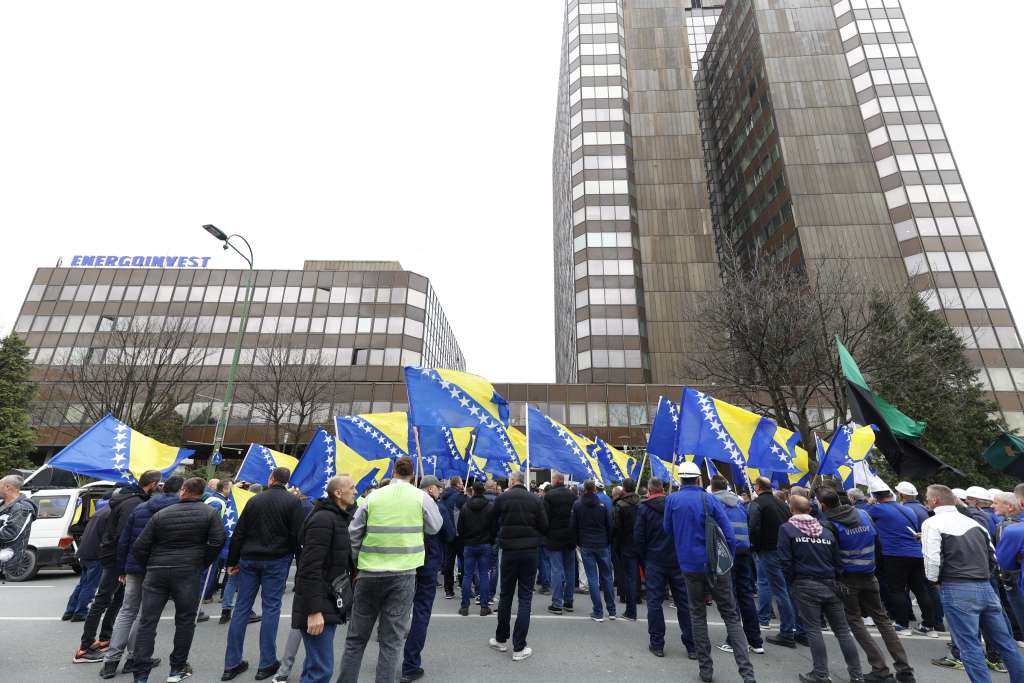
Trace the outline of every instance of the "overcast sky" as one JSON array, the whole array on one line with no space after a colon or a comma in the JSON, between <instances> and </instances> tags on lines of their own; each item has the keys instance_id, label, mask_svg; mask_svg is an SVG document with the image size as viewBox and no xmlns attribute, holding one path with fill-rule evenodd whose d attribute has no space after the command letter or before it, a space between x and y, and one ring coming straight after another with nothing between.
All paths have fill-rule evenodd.
<instances>
[{"instance_id":1,"label":"overcast sky","mask_svg":"<svg viewBox=\"0 0 1024 683\"><path fill-rule=\"evenodd\" d=\"M303 259L392 259L431 278L472 370L496 381L553 381L551 152L563 1L539 0L520 2L252 2L25 2L0 3L0 131L0 218L6 257L0 273L0 330L10 330L35 269L76 253L213 255L212 267L238 267L241 260L221 252L199 226L209 222L250 238L259 267L301 268ZM1020 255L1018 160L1024 157L1019 122L1023 100L1015 82L1024 9L1016 3L1001 3L997 21L981 21L961 0L903 0L903 6L981 227L1014 313L1024 317L1024 271L1016 262Z\"/></svg>"}]
</instances>

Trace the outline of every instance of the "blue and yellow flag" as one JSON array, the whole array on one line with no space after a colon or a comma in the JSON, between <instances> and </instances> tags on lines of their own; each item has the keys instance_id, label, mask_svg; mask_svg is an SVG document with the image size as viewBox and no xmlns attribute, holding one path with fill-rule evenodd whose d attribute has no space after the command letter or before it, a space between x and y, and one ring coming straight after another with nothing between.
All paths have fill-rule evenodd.
<instances>
[{"instance_id":1,"label":"blue and yellow flag","mask_svg":"<svg viewBox=\"0 0 1024 683\"><path fill-rule=\"evenodd\" d=\"M233 485L225 507L223 522L226 534L229 540L248 501L256 495L258 495Z\"/></svg>"},{"instance_id":2,"label":"blue and yellow flag","mask_svg":"<svg viewBox=\"0 0 1024 683\"><path fill-rule=\"evenodd\" d=\"M766 450L771 443L774 423L755 414L728 403L713 398L688 386L683 393L680 421L676 445L676 453L684 455L694 455L699 460L704 458L733 463L739 466L745 466L752 452L756 454Z\"/></svg>"},{"instance_id":3,"label":"blue and yellow flag","mask_svg":"<svg viewBox=\"0 0 1024 683\"><path fill-rule=\"evenodd\" d=\"M626 478L632 478L635 482L639 479L642 462L622 451L615 448L600 438L597 438L594 451L603 482L621 482Z\"/></svg>"},{"instance_id":4,"label":"blue and yellow flag","mask_svg":"<svg viewBox=\"0 0 1024 683\"><path fill-rule=\"evenodd\" d=\"M116 418L108 414L66 446L46 464L51 467L61 469L84 476L121 483L135 482L147 470L160 470L164 477L169 476L182 461L194 454L194 450L165 445L132 429Z\"/></svg>"},{"instance_id":5,"label":"blue and yellow flag","mask_svg":"<svg viewBox=\"0 0 1024 683\"><path fill-rule=\"evenodd\" d=\"M266 486L273 470L279 467L286 467L291 474L299 462L295 457L275 451L256 443L252 443L247 451L235 478L239 480Z\"/></svg>"},{"instance_id":6,"label":"blue and yellow flag","mask_svg":"<svg viewBox=\"0 0 1024 683\"><path fill-rule=\"evenodd\" d=\"M652 476L669 483L677 481L678 469L678 459L675 453L679 420L679 409L670 399L661 396L652 424L647 445L647 452L650 464Z\"/></svg>"},{"instance_id":7,"label":"blue and yellow flag","mask_svg":"<svg viewBox=\"0 0 1024 683\"><path fill-rule=\"evenodd\" d=\"M409 417L411 424L420 427L487 427L508 426L509 414L507 401L495 391L493 386L483 378L460 371L415 367L405 367L405 374L409 403Z\"/></svg>"},{"instance_id":8,"label":"blue and yellow flag","mask_svg":"<svg viewBox=\"0 0 1024 683\"><path fill-rule=\"evenodd\" d=\"M401 457L410 457L414 445L408 415L404 412L392 412L339 417L335 419L337 438L337 474L346 474L352 477L360 494L372 484L390 476L394 461Z\"/></svg>"},{"instance_id":9,"label":"blue and yellow flag","mask_svg":"<svg viewBox=\"0 0 1024 683\"><path fill-rule=\"evenodd\" d=\"M469 458L470 448L474 430L468 427L451 429L447 428L426 427L419 429L419 443L424 465L424 473L433 475L441 479L449 479L454 476L466 478L471 470Z\"/></svg>"},{"instance_id":10,"label":"blue and yellow flag","mask_svg":"<svg viewBox=\"0 0 1024 683\"><path fill-rule=\"evenodd\" d=\"M875 446L876 430L874 424L854 429L848 426L840 427L840 433L844 430L849 430L846 434L833 436L833 444L827 444L826 456L822 459L822 463L819 467L819 474L833 474L843 480L845 488L852 488L854 484L854 469L858 463L865 461ZM843 443L835 444L842 438Z\"/></svg>"},{"instance_id":11,"label":"blue and yellow flag","mask_svg":"<svg viewBox=\"0 0 1024 683\"><path fill-rule=\"evenodd\" d=\"M326 496L326 488L328 481L337 473L337 447L335 437L323 429L319 429L314 435L298 462L292 474L290 484L301 491L305 495L310 498L321 498Z\"/></svg>"},{"instance_id":12,"label":"blue and yellow flag","mask_svg":"<svg viewBox=\"0 0 1024 683\"><path fill-rule=\"evenodd\" d=\"M596 444L576 434L560 423L545 415L532 406L528 406L527 433L529 448L529 467L534 468L548 468L567 474L574 480L599 479L599 467L595 457L588 450Z\"/></svg>"},{"instance_id":13,"label":"blue and yellow flag","mask_svg":"<svg viewBox=\"0 0 1024 683\"><path fill-rule=\"evenodd\" d=\"M473 446L473 454L491 461L518 463L525 461L526 455L526 437L524 433L513 427L500 427L496 428L480 428L476 430Z\"/></svg>"}]
</instances>

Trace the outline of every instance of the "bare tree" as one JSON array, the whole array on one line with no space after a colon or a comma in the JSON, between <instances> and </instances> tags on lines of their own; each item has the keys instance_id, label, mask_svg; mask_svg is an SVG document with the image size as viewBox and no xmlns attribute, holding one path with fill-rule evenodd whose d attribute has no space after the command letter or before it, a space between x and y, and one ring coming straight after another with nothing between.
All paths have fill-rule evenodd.
<instances>
[{"instance_id":1,"label":"bare tree","mask_svg":"<svg viewBox=\"0 0 1024 683\"><path fill-rule=\"evenodd\" d=\"M702 347L715 350L694 359L692 373L708 384L801 435L802 445L814 455L814 431L832 432L847 420L847 396L835 341L837 335L856 357L858 348L866 346L874 319L869 301L883 309L900 307L906 299L906 289L883 287L856 271L849 261L835 258L818 260L810 269L787 268L757 254L743 258L727 245L720 245L722 289L699 305L696 316L703 323L698 333ZM867 373L874 369L870 357L860 364Z\"/></svg>"},{"instance_id":2,"label":"bare tree","mask_svg":"<svg viewBox=\"0 0 1024 683\"><path fill-rule=\"evenodd\" d=\"M244 393L252 407L253 413L272 427L274 444L281 444L285 436L290 437L291 444L297 444L305 432L312 427L319 407L330 386L330 368L320 363L318 354L277 344L258 349Z\"/></svg>"},{"instance_id":3,"label":"bare tree","mask_svg":"<svg viewBox=\"0 0 1024 683\"><path fill-rule=\"evenodd\" d=\"M76 351L67 367L71 395L80 402L86 419L95 423L109 412L133 428L145 432L155 429L163 434L166 430L169 414L178 404L190 399L194 388L189 382L193 370L202 364L207 349L196 348L197 337L194 322L177 318L166 324L151 319L141 322L137 319L128 324L95 335L92 348Z\"/></svg>"}]
</instances>

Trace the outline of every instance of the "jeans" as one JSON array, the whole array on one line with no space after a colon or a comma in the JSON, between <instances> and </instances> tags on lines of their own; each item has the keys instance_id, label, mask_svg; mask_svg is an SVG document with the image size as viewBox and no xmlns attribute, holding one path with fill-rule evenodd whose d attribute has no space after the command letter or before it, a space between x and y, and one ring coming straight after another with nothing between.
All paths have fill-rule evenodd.
<instances>
[{"instance_id":1,"label":"jeans","mask_svg":"<svg viewBox=\"0 0 1024 683\"><path fill-rule=\"evenodd\" d=\"M370 573L362 573L355 582L353 602L340 672L336 683L358 683L364 651L373 631L373 627L379 620L378 633L379 652L375 679L376 683L393 683L399 679L403 645L409 628L417 576L413 573L388 576L374 576Z\"/></svg>"},{"instance_id":2,"label":"jeans","mask_svg":"<svg viewBox=\"0 0 1024 683\"><path fill-rule=\"evenodd\" d=\"M906 627L911 619L912 611L908 590L912 591L917 599L921 615L921 624L933 628L942 625L937 622L933 598L924 573L923 558L891 556L885 556L882 567L888 588L891 592L891 617L896 624Z\"/></svg>"},{"instance_id":3,"label":"jeans","mask_svg":"<svg viewBox=\"0 0 1024 683\"><path fill-rule=\"evenodd\" d=\"M770 610L770 601L774 595L780 620L780 633L786 636L794 634L796 630L796 618L795 611L788 592L784 575L781 566L777 549L755 552L755 561L758 575L767 583L768 590L759 596L763 607L767 603Z\"/></svg>"},{"instance_id":4,"label":"jeans","mask_svg":"<svg viewBox=\"0 0 1024 683\"><path fill-rule=\"evenodd\" d=\"M889 669L881 652L864 623L863 616L866 615L872 619L888 651L893 659L894 668L897 673L912 672L905 650L882 603L879 585L874 575L869 573L846 573L841 580L840 592L845 606L847 620L854 637L866 654L872 673L883 679L889 675Z\"/></svg>"},{"instance_id":5,"label":"jeans","mask_svg":"<svg viewBox=\"0 0 1024 683\"><path fill-rule=\"evenodd\" d=\"M99 628L99 640L109 640L114 621L120 608L123 597L123 586L119 583L117 571L114 567L103 567L95 596L83 626L83 631L81 639L81 648L89 648L97 637L97 631Z\"/></svg>"},{"instance_id":6,"label":"jeans","mask_svg":"<svg viewBox=\"0 0 1024 683\"><path fill-rule=\"evenodd\" d=\"M498 594L498 586L500 565L499 561L500 553L497 543L491 546L491 559L489 579L490 587L490 594L492 598Z\"/></svg>"},{"instance_id":7,"label":"jeans","mask_svg":"<svg viewBox=\"0 0 1024 683\"><path fill-rule=\"evenodd\" d=\"M204 577L203 600L211 600L216 590L219 576L224 564L222 560L218 559L204 573Z\"/></svg>"},{"instance_id":8,"label":"jeans","mask_svg":"<svg viewBox=\"0 0 1024 683\"><path fill-rule=\"evenodd\" d=\"M114 624L108 648L104 654L104 662L118 662L123 652L128 651L129 659L133 658L138 629L138 615L140 610L142 598L144 575L126 575L125 580L123 601Z\"/></svg>"},{"instance_id":9,"label":"jeans","mask_svg":"<svg viewBox=\"0 0 1024 683\"><path fill-rule=\"evenodd\" d=\"M233 607L235 598L237 591L237 575L230 575L225 578L222 594L222 610L231 610Z\"/></svg>"},{"instance_id":10,"label":"jeans","mask_svg":"<svg viewBox=\"0 0 1024 683\"><path fill-rule=\"evenodd\" d=\"M972 683L986 682L991 680L981 645L981 630L984 629L989 646L993 647L999 652L1006 667L1011 681L1024 681L1024 660L1011 636L999 599L990 583L986 581L947 582L941 584L940 593L947 621L952 635L960 649L960 659Z\"/></svg>"},{"instance_id":11,"label":"jeans","mask_svg":"<svg viewBox=\"0 0 1024 683\"><path fill-rule=\"evenodd\" d=\"M733 654L741 679L746 683L754 681L754 671L749 659L747 641L733 599L731 572L721 576L711 577L704 573L684 573L693 635L700 671L706 677L712 676L713 666L707 620L705 598L709 593L713 598L727 629L727 641L733 649Z\"/></svg>"},{"instance_id":12,"label":"jeans","mask_svg":"<svg viewBox=\"0 0 1024 683\"><path fill-rule=\"evenodd\" d=\"M564 550L547 550L550 561L551 577L551 590L552 594L551 605L557 608L573 605L575 584L575 549L566 549Z\"/></svg>"},{"instance_id":13,"label":"jeans","mask_svg":"<svg viewBox=\"0 0 1024 683\"><path fill-rule=\"evenodd\" d=\"M281 660L281 665L277 673L287 675L292 671L297 654L299 645L303 642L303 631L294 627L289 630L289 635L285 647L284 654ZM332 656L332 670L333 668L333 654Z\"/></svg>"},{"instance_id":14,"label":"jeans","mask_svg":"<svg viewBox=\"0 0 1024 683\"><path fill-rule=\"evenodd\" d=\"M240 570L237 574L237 600L229 625L225 659L225 669L233 668L242 661L243 648L247 624L258 591L261 595L262 615L260 634L260 651L259 668L265 668L277 663L276 640L283 596L291 562L291 556L270 560L260 560L242 559L239 563Z\"/></svg>"},{"instance_id":15,"label":"jeans","mask_svg":"<svg viewBox=\"0 0 1024 683\"><path fill-rule=\"evenodd\" d=\"M337 624L325 624L322 633L317 636L312 636L297 629L292 629L292 633L300 633L305 647L305 658L300 683L329 683L333 674L334 664L334 640Z\"/></svg>"},{"instance_id":16,"label":"jeans","mask_svg":"<svg viewBox=\"0 0 1024 683\"><path fill-rule=\"evenodd\" d=\"M624 617L636 619L637 614L637 606L639 590L639 558L633 548L623 548L620 553L620 560L622 571L622 585L625 601Z\"/></svg>"},{"instance_id":17,"label":"jeans","mask_svg":"<svg viewBox=\"0 0 1024 683\"><path fill-rule=\"evenodd\" d=\"M685 580L678 564L664 565L657 564L650 556L646 563L646 594L648 629L650 646L656 649L664 649L666 628L663 609L663 604L666 594L670 590L673 601L676 607L682 642L688 653L695 651Z\"/></svg>"},{"instance_id":18,"label":"jeans","mask_svg":"<svg viewBox=\"0 0 1024 683\"><path fill-rule=\"evenodd\" d=\"M1019 627L1024 631L1024 593L1019 586L1015 590L1006 592L1007 601L1016 620Z\"/></svg>"},{"instance_id":19,"label":"jeans","mask_svg":"<svg viewBox=\"0 0 1024 683\"><path fill-rule=\"evenodd\" d=\"M445 546L445 554L442 567L443 587L446 595L452 595L455 591L456 564L461 568L464 577L465 570L463 556L464 550L463 545L461 540L457 540Z\"/></svg>"},{"instance_id":20,"label":"jeans","mask_svg":"<svg viewBox=\"0 0 1024 683\"><path fill-rule=\"evenodd\" d=\"M472 595L472 588L474 579L479 587L480 601L482 606L489 604L491 598L489 577L491 557L491 546L487 544L466 546L463 550L463 573L461 607L466 608L470 606Z\"/></svg>"},{"instance_id":21,"label":"jeans","mask_svg":"<svg viewBox=\"0 0 1024 683\"><path fill-rule=\"evenodd\" d=\"M804 623L813 661L813 672L820 677L827 677L829 672L826 648L822 634L822 614L827 619L833 633L837 639L851 678L859 677L861 673L859 654L846 617L845 606L839 594L836 582L832 580L822 580L807 578L798 578L793 583L793 593L801 618Z\"/></svg>"},{"instance_id":22,"label":"jeans","mask_svg":"<svg viewBox=\"0 0 1024 683\"><path fill-rule=\"evenodd\" d=\"M136 678L140 672L148 671L152 658L158 624L164 607L169 599L174 601L175 609L175 631L172 651L169 658L170 671L180 670L187 662L193 638L201 590L202 570L184 566L180 567L153 567L148 569L143 584L138 631L134 659L137 664Z\"/></svg>"},{"instance_id":23,"label":"jeans","mask_svg":"<svg viewBox=\"0 0 1024 683\"><path fill-rule=\"evenodd\" d=\"M97 559L89 561L80 561L81 571L78 582L68 601L64 615L87 615L90 604L96 592L102 573L102 567Z\"/></svg>"},{"instance_id":24,"label":"jeans","mask_svg":"<svg viewBox=\"0 0 1024 683\"><path fill-rule=\"evenodd\" d=\"M751 647L763 647L763 642L757 608L754 601L754 563L750 553L738 553L735 558L732 572L734 596L748 643Z\"/></svg>"},{"instance_id":25,"label":"jeans","mask_svg":"<svg viewBox=\"0 0 1024 683\"><path fill-rule=\"evenodd\" d=\"M538 577L537 582L540 587L546 589L550 589L550 560L547 549L542 545L538 551L538 556L539 560L538 567Z\"/></svg>"},{"instance_id":26,"label":"jeans","mask_svg":"<svg viewBox=\"0 0 1024 683\"><path fill-rule=\"evenodd\" d=\"M593 615L599 617L603 616L601 597L603 593L608 613L611 617L616 614L616 608L610 548L606 547L596 550L581 548L581 555L588 583L590 596L593 604Z\"/></svg>"},{"instance_id":27,"label":"jeans","mask_svg":"<svg viewBox=\"0 0 1024 683\"><path fill-rule=\"evenodd\" d=\"M502 549L500 562L501 586L497 615L497 626L494 639L503 644L509 638L513 592L518 588L518 606L514 630L512 634L514 651L518 652L526 647L530 620L533 591L537 570L538 556L536 550L511 551Z\"/></svg>"},{"instance_id":28,"label":"jeans","mask_svg":"<svg viewBox=\"0 0 1024 683\"><path fill-rule=\"evenodd\" d=\"M413 610L411 623L404 647L402 670L405 674L421 667L421 656L425 643L437 586L437 576L436 571L432 573L423 573L417 572L413 602Z\"/></svg>"}]
</instances>

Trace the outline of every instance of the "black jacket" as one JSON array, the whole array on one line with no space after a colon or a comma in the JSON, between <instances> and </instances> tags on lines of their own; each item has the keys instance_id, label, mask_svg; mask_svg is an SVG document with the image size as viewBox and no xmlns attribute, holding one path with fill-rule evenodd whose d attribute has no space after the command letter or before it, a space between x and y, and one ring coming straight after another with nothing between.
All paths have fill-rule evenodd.
<instances>
[{"instance_id":1,"label":"black jacket","mask_svg":"<svg viewBox=\"0 0 1024 683\"><path fill-rule=\"evenodd\" d=\"M765 492L758 495L749 505L748 519L751 547L754 552L776 550L778 546L779 528L789 519L790 514L784 505L769 492Z\"/></svg>"},{"instance_id":2,"label":"black jacket","mask_svg":"<svg viewBox=\"0 0 1024 683\"><path fill-rule=\"evenodd\" d=\"M548 528L548 520L540 499L521 485L515 485L500 495L494 503L493 516L494 534L502 550L513 551L538 549Z\"/></svg>"},{"instance_id":3,"label":"black jacket","mask_svg":"<svg viewBox=\"0 0 1024 683\"><path fill-rule=\"evenodd\" d=\"M640 557L649 563L653 563L663 567L678 567L674 537L664 530L664 514L666 502L666 496L658 495L643 501L638 507L634 531L634 537L637 551Z\"/></svg>"},{"instance_id":4,"label":"black jacket","mask_svg":"<svg viewBox=\"0 0 1024 683\"><path fill-rule=\"evenodd\" d=\"M305 518L301 502L282 485L273 485L248 501L239 519L231 539L227 566L236 566L241 559L266 560L278 559L297 554L299 547L298 537Z\"/></svg>"},{"instance_id":5,"label":"black jacket","mask_svg":"<svg viewBox=\"0 0 1024 683\"><path fill-rule=\"evenodd\" d=\"M150 495L134 484L133 484L122 489L110 498L109 506L111 510L109 518L101 538L99 558L103 567L112 568L116 565L117 557L117 546L122 533L128 522L130 514L136 507L149 499Z\"/></svg>"},{"instance_id":6,"label":"black jacket","mask_svg":"<svg viewBox=\"0 0 1024 683\"><path fill-rule=\"evenodd\" d=\"M181 501L177 493L168 493L155 496L148 501L136 507L130 515L119 540L116 564L117 575L145 575L146 566L137 562L131 552L131 547L141 534L154 514L167 507Z\"/></svg>"},{"instance_id":7,"label":"black jacket","mask_svg":"<svg viewBox=\"0 0 1024 683\"><path fill-rule=\"evenodd\" d=\"M458 535L464 547L479 545L489 545L493 542L492 531L493 524L492 519L494 506L483 496L478 497L474 496L462 505L458 523Z\"/></svg>"},{"instance_id":8,"label":"black jacket","mask_svg":"<svg viewBox=\"0 0 1024 683\"><path fill-rule=\"evenodd\" d=\"M326 624L339 624L342 620L334 597L331 591L331 582L337 577L346 573L353 574L354 568L351 559L351 545L348 530L351 515L326 498L314 501L312 512L305 521L300 533L302 549L297 564L292 614L292 626L305 632L308 615L321 612Z\"/></svg>"},{"instance_id":9,"label":"black jacket","mask_svg":"<svg viewBox=\"0 0 1024 683\"><path fill-rule=\"evenodd\" d=\"M576 544L580 547L590 550L599 550L609 546L612 539L612 521L611 512L595 493L587 493L574 503L572 514L572 528Z\"/></svg>"},{"instance_id":10,"label":"black jacket","mask_svg":"<svg viewBox=\"0 0 1024 683\"><path fill-rule=\"evenodd\" d=\"M625 494L616 501L613 506L613 539L617 547L628 552L633 552L635 547L634 538L634 531L640 498L636 492Z\"/></svg>"},{"instance_id":11,"label":"black jacket","mask_svg":"<svg viewBox=\"0 0 1024 683\"><path fill-rule=\"evenodd\" d=\"M199 499L180 501L157 512L153 515L132 547L132 553L139 564L149 569L160 567L190 567L200 571L214 562L225 542L225 533L219 513Z\"/></svg>"},{"instance_id":12,"label":"black jacket","mask_svg":"<svg viewBox=\"0 0 1024 683\"><path fill-rule=\"evenodd\" d=\"M79 542L77 556L80 561L98 561L100 557L100 547L111 512L109 504L99 510L89 519Z\"/></svg>"},{"instance_id":13,"label":"black jacket","mask_svg":"<svg viewBox=\"0 0 1024 683\"><path fill-rule=\"evenodd\" d=\"M550 550L571 550L576 546L571 526L571 514L576 498L570 489L561 484L547 488L543 498L543 505L548 518L549 526L544 543L545 547Z\"/></svg>"}]
</instances>

